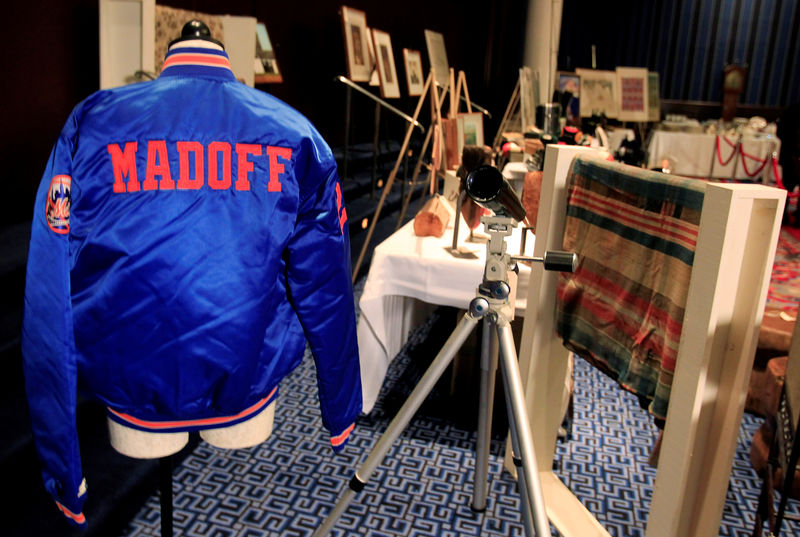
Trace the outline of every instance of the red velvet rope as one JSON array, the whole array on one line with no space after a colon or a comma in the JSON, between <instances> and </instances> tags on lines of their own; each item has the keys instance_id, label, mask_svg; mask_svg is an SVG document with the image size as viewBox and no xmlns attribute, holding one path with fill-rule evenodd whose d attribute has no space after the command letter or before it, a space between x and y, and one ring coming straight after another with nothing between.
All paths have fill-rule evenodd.
<instances>
[{"instance_id":1,"label":"red velvet rope","mask_svg":"<svg viewBox=\"0 0 800 537\"><path fill-rule=\"evenodd\" d=\"M770 160L770 157L766 157L766 158L762 160L755 156L749 154L744 151L743 147L740 143L739 150L741 154L741 159L744 171L747 176L751 178L758 176L765 168L767 164ZM752 173L748 170L747 163L745 157L749 158L761 163L761 164L756 171Z\"/></svg>"},{"instance_id":2,"label":"red velvet rope","mask_svg":"<svg viewBox=\"0 0 800 537\"><path fill-rule=\"evenodd\" d=\"M772 167L773 174L775 178L777 187L782 189L787 190L783 182L779 172L778 164L778 160L774 157L771 157ZM800 192L787 192L787 198L796 198L800 197Z\"/></svg>"},{"instance_id":3,"label":"red velvet rope","mask_svg":"<svg viewBox=\"0 0 800 537\"><path fill-rule=\"evenodd\" d=\"M717 134L715 143L716 147L717 158L720 165L724 166L731 162L731 161L737 153L738 143L734 144L729 141L725 136L721 136L733 149L730 156L727 160L723 162L721 155L720 141L720 136Z\"/></svg>"}]
</instances>

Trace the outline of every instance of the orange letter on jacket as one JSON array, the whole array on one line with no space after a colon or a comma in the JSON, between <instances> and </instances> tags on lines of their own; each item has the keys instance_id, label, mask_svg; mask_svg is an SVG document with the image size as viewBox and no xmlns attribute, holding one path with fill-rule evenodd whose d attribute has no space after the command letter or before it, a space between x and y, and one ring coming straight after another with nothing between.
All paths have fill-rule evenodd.
<instances>
[{"instance_id":1,"label":"orange letter on jacket","mask_svg":"<svg viewBox=\"0 0 800 537\"><path fill-rule=\"evenodd\" d=\"M279 175L285 172L285 166L277 162L277 157L280 157L288 162L292 156L292 150L288 148L272 146L267 146L267 152L269 164L269 171L268 192L281 192L281 184L279 180Z\"/></svg>"},{"instance_id":2,"label":"orange letter on jacket","mask_svg":"<svg viewBox=\"0 0 800 537\"><path fill-rule=\"evenodd\" d=\"M250 190L250 183L248 179L249 173L253 171L254 167L253 163L247 160L249 154L260 156L262 152L261 146L257 144L242 144L236 143L236 150L238 157L238 169L236 185L236 190Z\"/></svg>"},{"instance_id":3,"label":"orange letter on jacket","mask_svg":"<svg viewBox=\"0 0 800 537\"><path fill-rule=\"evenodd\" d=\"M126 142L124 150L120 149L119 144L108 144L107 150L111 157L114 176L113 193L122 193L126 192L126 185L123 181L123 176L128 176L127 187L127 192L135 192L140 190L140 184L137 179L136 162L135 158L138 145L138 142Z\"/></svg>"},{"instance_id":4,"label":"orange letter on jacket","mask_svg":"<svg viewBox=\"0 0 800 537\"><path fill-rule=\"evenodd\" d=\"M180 141L176 143L179 156L179 179L177 185L178 189L200 189L204 182L204 148L198 141ZM194 152L195 164L195 173L194 179L189 179L189 153Z\"/></svg>"}]
</instances>

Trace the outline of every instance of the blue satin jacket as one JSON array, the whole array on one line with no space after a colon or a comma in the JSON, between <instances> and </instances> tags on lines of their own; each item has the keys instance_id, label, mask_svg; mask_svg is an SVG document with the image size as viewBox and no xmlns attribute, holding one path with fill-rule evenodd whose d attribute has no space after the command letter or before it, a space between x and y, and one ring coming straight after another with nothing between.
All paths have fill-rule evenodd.
<instances>
[{"instance_id":1,"label":"blue satin jacket","mask_svg":"<svg viewBox=\"0 0 800 537\"><path fill-rule=\"evenodd\" d=\"M86 495L76 431L76 398L78 389L104 402L111 419L142 430L170 432L229 426L255 415L274 399L278 383L301 362L307 340L316 362L322 419L335 450L342 448L362 407L345 208L331 150L308 120L279 100L236 81L224 52L189 42L170 49L158 80L94 93L73 110L51 154L36 198L27 271L22 345L27 394L45 487L72 523L85 524L82 508Z\"/></svg>"}]
</instances>

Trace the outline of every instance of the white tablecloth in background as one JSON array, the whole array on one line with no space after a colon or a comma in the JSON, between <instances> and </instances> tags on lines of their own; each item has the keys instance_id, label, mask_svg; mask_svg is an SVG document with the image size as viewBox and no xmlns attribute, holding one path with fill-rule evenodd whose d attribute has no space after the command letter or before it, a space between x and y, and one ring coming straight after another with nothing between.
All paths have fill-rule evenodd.
<instances>
[{"instance_id":1,"label":"white tablecloth in background","mask_svg":"<svg viewBox=\"0 0 800 537\"><path fill-rule=\"evenodd\" d=\"M720 154L723 162L730 160L725 166L720 164L716 150L716 134L674 132L657 130L653 134L648 149L648 168L660 167L662 159L670 159L673 167L670 173L692 177L732 178L739 179L763 180L767 184L774 182L771 165L768 163L757 177L749 177L744 168L741 155L730 158L734 149L720 137ZM742 143L744 152L762 160L772 155L773 151L780 152L780 140L774 135L745 136ZM748 172L753 173L761 167L761 162L745 157ZM727 138L732 144L736 143L737 138L729 136Z\"/></svg>"},{"instance_id":2,"label":"white tablecloth in background","mask_svg":"<svg viewBox=\"0 0 800 537\"><path fill-rule=\"evenodd\" d=\"M357 329L363 392L363 412L368 413L375 403L389 365L404 345L411 329L424 319L420 314L417 300L432 305L446 305L466 310L482 280L485 261L485 243L466 243L469 231L462 219L459 231L459 246L465 246L477 255L478 259L461 259L452 256L444 249L452 244L453 228L447 229L441 238L415 236L412 220L376 247L359 304L361 313ZM515 310L518 315L524 311L530 267L520 264ZM506 241L509 254L518 254L520 245L521 231L519 226ZM532 255L534 238L529 232L526 247L527 255Z\"/></svg>"}]
</instances>

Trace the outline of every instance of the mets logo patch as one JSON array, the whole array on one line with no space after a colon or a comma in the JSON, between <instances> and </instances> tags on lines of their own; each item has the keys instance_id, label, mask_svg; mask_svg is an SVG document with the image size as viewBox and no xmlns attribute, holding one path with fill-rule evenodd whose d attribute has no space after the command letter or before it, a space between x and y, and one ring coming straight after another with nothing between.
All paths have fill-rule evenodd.
<instances>
[{"instance_id":1,"label":"mets logo patch","mask_svg":"<svg viewBox=\"0 0 800 537\"><path fill-rule=\"evenodd\" d=\"M53 231L60 234L67 234L69 231L69 225L71 201L71 177L67 175L57 175L52 178L49 189L46 202L46 210L45 214L48 226Z\"/></svg>"}]
</instances>

